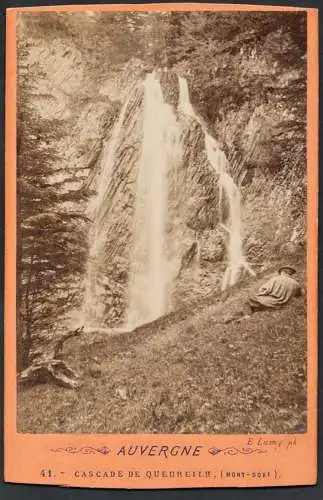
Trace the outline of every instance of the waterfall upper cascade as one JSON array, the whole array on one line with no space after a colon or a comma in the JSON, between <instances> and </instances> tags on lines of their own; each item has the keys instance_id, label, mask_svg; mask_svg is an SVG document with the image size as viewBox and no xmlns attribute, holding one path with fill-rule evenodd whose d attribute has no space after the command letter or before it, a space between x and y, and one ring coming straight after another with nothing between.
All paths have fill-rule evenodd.
<instances>
[{"instance_id":1,"label":"waterfall upper cascade","mask_svg":"<svg viewBox=\"0 0 323 500\"><path fill-rule=\"evenodd\" d=\"M180 97L179 108L186 114L199 122L203 130L205 138L205 147L207 156L209 163L219 177L219 210L222 211L221 207L224 193L229 204L229 215L226 224L222 220L221 225L227 233L227 256L228 264L222 280L222 290L234 285L239 279L241 271L245 268L249 273L253 274L244 256L242 247L240 190L228 172L228 162L224 152L220 148L216 140L207 132L203 123L197 114L195 113L190 101L187 80L179 76Z\"/></svg>"},{"instance_id":2,"label":"waterfall upper cascade","mask_svg":"<svg viewBox=\"0 0 323 500\"><path fill-rule=\"evenodd\" d=\"M115 227L123 224L127 227L129 237L125 236L124 246L128 255L127 280L127 308L124 318L127 329L149 322L165 314L171 307L170 299L174 288L180 263L179 248L185 222L177 222L179 210L174 217L171 206L175 197L177 206L182 198L189 197L186 172L188 167L182 163L180 169L186 180L177 175L177 169L181 162L185 137L186 117L200 124L204 137L205 149L209 165L218 178L219 202L219 214L225 202L229 213L221 221L227 245L227 267L222 280L222 289L235 284L244 268L251 272L243 254L241 233L240 190L230 175L226 157L216 141L207 131L202 119L196 114L190 101L187 80L179 76L179 96L177 109L165 101L158 72L148 73L141 89L141 98L136 100L132 92L122 107L102 156L102 167L97 186L97 195L91 207L93 225L90 235L90 254L88 264L84 309L85 323L92 326L105 326L103 309L106 305L98 292L98 284L103 268L111 263L107 257L105 246L112 232L111 218ZM130 124L137 127L136 146L127 144L127 133ZM111 210L112 196L120 191L118 210ZM128 161L126 152L138 149L138 155ZM124 204L124 193L128 193L131 203ZM194 160L190 165L190 175L194 175ZM118 253L118 243L113 242L113 251ZM176 223L180 229L176 233ZM198 242L195 242L195 247L199 248Z\"/></svg>"}]
</instances>

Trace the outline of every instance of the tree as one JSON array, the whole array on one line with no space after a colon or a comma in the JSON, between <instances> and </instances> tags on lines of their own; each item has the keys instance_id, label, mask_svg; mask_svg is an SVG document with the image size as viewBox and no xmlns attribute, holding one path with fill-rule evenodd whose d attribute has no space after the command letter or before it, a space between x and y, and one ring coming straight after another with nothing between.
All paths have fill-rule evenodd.
<instances>
[{"instance_id":1,"label":"tree","mask_svg":"<svg viewBox=\"0 0 323 500\"><path fill-rule=\"evenodd\" d=\"M46 350L46 344L58 341L64 332L59 332L57 325L72 307L80 303L82 294L80 288L86 262L88 220L78 201L87 199L88 193L82 189L83 178L75 168L62 173L59 167L62 158L60 152L55 145L67 132L64 122L57 120L48 120L41 117L33 106L32 98L37 80L41 74L37 64L28 65L28 55L32 45L21 37L18 47L19 56L18 65L17 157L18 241L17 269L18 291L18 328L17 332L18 358L18 370L25 369ZM73 189L69 187L71 181L75 181L77 175L79 185Z\"/></svg>"}]
</instances>

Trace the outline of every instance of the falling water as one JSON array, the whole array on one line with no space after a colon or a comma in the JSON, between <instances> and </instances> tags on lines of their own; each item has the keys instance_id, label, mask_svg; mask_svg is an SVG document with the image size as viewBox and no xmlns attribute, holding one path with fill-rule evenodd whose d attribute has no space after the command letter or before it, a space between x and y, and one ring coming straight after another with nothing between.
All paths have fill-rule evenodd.
<instances>
[{"instance_id":1,"label":"falling water","mask_svg":"<svg viewBox=\"0 0 323 500\"><path fill-rule=\"evenodd\" d=\"M201 123L199 118L196 114L194 110L190 101L188 86L187 81L186 79L180 76L178 78L179 84L179 88L180 94L178 106L179 111L180 111L196 120L200 123Z\"/></svg>"},{"instance_id":2,"label":"falling water","mask_svg":"<svg viewBox=\"0 0 323 500\"><path fill-rule=\"evenodd\" d=\"M240 192L233 180L225 171L220 177L220 189L223 189L227 196L229 204L229 229L223 223L223 226L229 234L228 235L228 260L229 264L224 275L222 285L222 289L224 289L235 284L239 280L241 268L246 267L246 264L242 249L241 226L241 217L240 210L241 206L240 199Z\"/></svg>"},{"instance_id":3,"label":"falling water","mask_svg":"<svg viewBox=\"0 0 323 500\"><path fill-rule=\"evenodd\" d=\"M110 140L105 143L101 163L102 167L98 182L98 191L89 210L93 221L92 229L90 232L90 247L86 279L85 296L83 308L83 321L86 328L91 328L94 324L96 327L97 317L101 315L99 310L102 306L98 300L98 286L97 279L98 269L103 252L104 222L102 215L106 212L106 205L109 201L108 193L111 182L117 149L119 145L124 121L132 93L130 93L128 98L122 107L119 115L113 127Z\"/></svg>"},{"instance_id":4,"label":"falling water","mask_svg":"<svg viewBox=\"0 0 323 500\"><path fill-rule=\"evenodd\" d=\"M165 313L167 302L167 263L165 257L165 246L166 222L168 201L167 176L173 143L172 131L176 120L173 110L164 100L161 87L155 72L147 75L144 85L143 133L142 154L137 179L135 208L133 252L131 256L131 265L129 297L128 324L134 326L154 320Z\"/></svg>"},{"instance_id":5,"label":"falling water","mask_svg":"<svg viewBox=\"0 0 323 500\"><path fill-rule=\"evenodd\" d=\"M227 159L224 152L220 148L217 142L207 131L202 121L195 112L190 101L187 81L183 77L179 77L180 96L179 109L186 114L196 119L200 124L205 136L205 144L208 161L216 173L219 177L219 209L221 215L224 192L229 205L229 217L225 225L222 220L221 224L226 233L228 261L228 264L222 280L222 290L235 284L239 279L241 270L245 269L253 275L253 272L248 265L244 256L242 246L241 223L241 213L240 192L238 187L227 171Z\"/></svg>"},{"instance_id":6,"label":"falling water","mask_svg":"<svg viewBox=\"0 0 323 500\"><path fill-rule=\"evenodd\" d=\"M96 198L94 201L94 209L93 209L95 220L95 225L99 232L101 232L104 221L102 218L102 213L105 213L106 204L109 203L110 199L107 195L109 192L109 187L111 182L117 149L120 143L122 133L122 129L129 103L132 97L132 93L131 92L128 98L123 105L112 131L111 139L105 146L103 154L102 164L103 166L98 185L98 193Z\"/></svg>"},{"instance_id":7,"label":"falling water","mask_svg":"<svg viewBox=\"0 0 323 500\"><path fill-rule=\"evenodd\" d=\"M131 101L132 93L124 104L112 131L111 137L103 152L101 173L98 182L98 193L91 206L93 225L90 234L90 252L86 280L86 289L83 313L85 327L96 329L104 324L104 283L100 285L99 272L105 260L106 218L109 213L112 196L111 192L117 162L125 131L125 122L131 114L133 122L141 124L141 158L128 172L133 171L136 176L136 183L134 191L134 212L131 229L132 241L129 241L130 261L128 288L128 309L126 313L125 329L129 329L154 320L167 312L174 282L178 273L179 258L181 254L176 245L171 218L170 202L177 190L171 190L167 179L177 182L176 169L180 164L183 151L182 139L181 114L199 122L204 133L206 153L210 165L218 176L219 182L219 211L227 245L228 264L223 277L222 288L235 284L244 268L252 273L243 255L241 234L240 193L238 187L228 172L226 156L215 139L209 134L203 121L195 112L190 101L187 81L183 78L179 77L179 88L180 92L178 108L180 114L176 115L173 107L165 102L157 71L147 75L144 84L144 95L143 108ZM221 217L224 201L229 213L225 217Z\"/></svg>"},{"instance_id":8,"label":"falling water","mask_svg":"<svg viewBox=\"0 0 323 500\"><path fill-rule=\"evenodd\" d=\"M222 220L221 225L226 234L228 261L228 265L224 274L222 282L222 290L235 284L239 279L241 270L245 268L250 271L250 269L246 262L243 252L242 246L241 225L241 211L240 192L238 187L232 178L228 173L226 169L227 165L227 160L224 152L220 150L217 143L209 134L205 133L205 142L207 155L209 162L219 176L219 198L221 206L224 193L229 206L229 211L228 220L225 224Z\"/></svg>"}]
</instances>

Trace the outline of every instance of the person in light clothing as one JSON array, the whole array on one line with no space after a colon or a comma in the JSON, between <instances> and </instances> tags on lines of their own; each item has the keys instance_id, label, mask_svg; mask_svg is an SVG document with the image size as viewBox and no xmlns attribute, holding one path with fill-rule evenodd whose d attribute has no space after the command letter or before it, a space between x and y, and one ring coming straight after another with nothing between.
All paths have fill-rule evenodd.
<instances>
[{"instance_id":1,"label":"person in light clothing","mask_svg":"<svg viewBox=\"0 0 323 500\"><path fill-rule=\"evenodd\" d=\"M294 297L300 296L302 293L302 289L300 285L293 276L296 274L296 270L290 266L283 266L278 270L278 274L269 279L266 283L259 288L256 293L252 294L247 301L251 313L264 309L275 309L279 308L288 302Z\"/></svg>"},{"instance_id":2,"label":"person in light clothing","mask_svg":"<svg viewBox=\"0 0 323 500\"><path fill-rule=\"evenodd\" d=\"M280 308L290 301L293 297L297 297L303 294L303 291L300 285L294 277L296 270L292 267L287 265L280 268L277 274L272 277L266 282L254 293L250 295L243 308L239 312L228 318L224 318L224 323L228 323L232 321L250 317L250 315L258 311L267 310L274 310Z\"/></svg>"}]
</instances>

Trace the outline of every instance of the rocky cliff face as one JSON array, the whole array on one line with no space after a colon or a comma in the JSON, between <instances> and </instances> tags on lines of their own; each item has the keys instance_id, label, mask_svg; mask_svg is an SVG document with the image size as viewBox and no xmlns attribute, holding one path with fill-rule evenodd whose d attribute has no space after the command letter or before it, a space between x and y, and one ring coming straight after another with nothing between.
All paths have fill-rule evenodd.
<instances>
[{"instance_id":1,"label":"rocky cliff face","mask_svg":"<svg viewBox=\"0 0 323 500\"><path fill-rule=\"evenodd\" d=\"M108 138L104 139L96 176L93 180L93 188L95 193L101 190L101 197L98 208L98 195L94 196L89 207L90 213L96 210L95 224L90 233L90 239L97 230L99 242L89 263L90 273L87 284L91 289L91 300L92 314L101 325L124 323L127 310L131 252L135 230L134 213L136 202L136 181L140 167L143 138L142 116L143 108L143 86L139 84L126 104L126 110L117 141L112 170L107 174L105 170L109 161L109 151L112 143ZM199 123L177 111L178 97L178 80L175 73L167 82L162 82L164 98L175 114L178 155L174 162L175 150L170 152L172 162L167 175L168 204L167 211L165 256L170 266L175 285L169 307L175 307L179 305L184 288L189 289L198 278L201 255L203 260L205 251L209 260L214 261L213 273L221 275L216 264L224 255L223 243L217 230L219 218L218 201L218 179L208 163L205 150L204 134ZM213 230L216 247L210 251ZM209 272L209 276L214 282L214 276ZM202 241L208 240L206 247ZM106 185L102 190L101 182ZM118 118L114 122L115 127Z\"/></svg>"}]
</instances>

